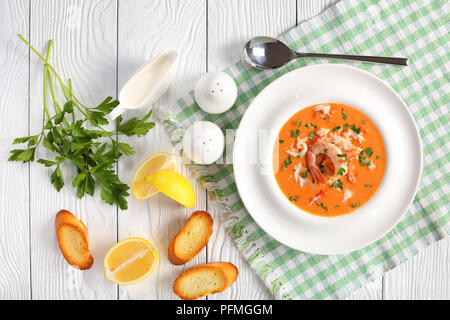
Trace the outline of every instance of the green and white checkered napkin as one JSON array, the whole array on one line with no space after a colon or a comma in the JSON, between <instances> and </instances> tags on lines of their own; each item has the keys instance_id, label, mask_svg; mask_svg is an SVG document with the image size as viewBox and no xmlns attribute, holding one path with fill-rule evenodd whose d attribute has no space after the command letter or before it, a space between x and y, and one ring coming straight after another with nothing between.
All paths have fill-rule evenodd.
<instances>
[{"instance_id":1,"label":"green and white checkered napkin","mask_svg":"<svg viewBox=\"0 0 450 320\"><path fill-rule=\"evenodd\" d=\"M424 166L420 187L412 205L405 217L391 232L373 244L348 254L328 256L308 254L288 248L267 235L254 221L244 207L236 188L232 165L193 166L199 179L209 191L213 191L221 203L227 208L231 219L229 232L252 267L263 280L277 299L304 299L344 298L356 289L380 276L419 252L423 248L449 235L450 231L449 197L450 167L450 116L449 80L450 6L447 1L427 0L416 1L402 0L361 1L355 0L344 0L315 17L281 36L282 40L296 51L408 57L409 67L369 64L352 64L373 74L389 83L401 96L409 107L418 125L424 148ZM225 70L235 81L238 86L238 98L233 108L223 114L215 115L204 113L195 103L192 92L167 110L159 110L159 117L167 129L174 143L180 142L185 128L198 119L215 122L224 130L237 128L245 110L260 91L278 77L292 70L309 64L324 63L324 60L300 59L277 71L260 71L248 67L240 62Z\"/></svg>"}]
</instances>

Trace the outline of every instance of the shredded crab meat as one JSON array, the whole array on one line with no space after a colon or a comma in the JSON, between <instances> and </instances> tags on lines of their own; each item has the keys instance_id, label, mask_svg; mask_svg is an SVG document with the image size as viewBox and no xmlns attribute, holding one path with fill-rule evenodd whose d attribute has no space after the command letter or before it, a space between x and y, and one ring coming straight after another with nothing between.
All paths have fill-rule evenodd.
<instances>
[{"instance_id":1,"label":"shredded crab meat","mask_svg":"<svg viewBox=\"0 0 450 320\"><path fill-rule=\"evenodd\" d=\"M337 146L342 149L345 150L350 150L354 148L354 146L349 138L342 137L334 133L330 133L328 139L327 137L327 141L332 142Z\"/></svg>"},{"instance_id":2,"label":"shredded crab meat","mask_svg":"<svg viewBox=\"0 0 450 320\"><path fill-rule=\"evenodd\" d=\"M358 134L352 130L348 130L344 135L360 142L361 143L365 140L362 134L363 133Z\"/></svg>"},{"instance_id":3,"label":"shredded crab meat","mask_svg":"<svg viewBox=\"0 0 450 320\"><path fill-rule=\"evenodd\" d=\"M303 140L298 137L296 141L295 147L292 143L290 150L287 150L286 153L295 157L301 157L305 156L306 152L307 152L308 148L306 144Z\"/></svg>"},{"instance_id":4,"label":"shredded crab meat","mask_svg":"<svg viewBox=\"0 0 450 320\"><path fill-rule=\"evenodd\" d=\"M320 129L316 130L316 133L317 135L322 137L327 135L329 133L330 129L322 128L318 128Z\"/></svg>"},{"instance_id":5,"label":"shredded crab meat","mask_svg":"<svg viewBox=\"0 0 450 320\"><path fill-rule=\"evenodd\" d=\"M303 164L299 163L294 167L294 178L296 183L301 187L303 187L304 184L307 183L307 179L303 179L300 175L301 169L302 169L302 165Z\"/></svg>"},{"instance_id":6,"label":"shredded crab meat","mask_svg":"<svg viewBox=\"0 0 450 320\"><path fill-rule=\"evenodd\" d=\"M313 111L317 112L321 112L321 116L324 117L330 115L330 111L331 107L330 105L318 105L313 108Z\"/></svg>"},{"instance_id":7,"label":"shredded crab meat","mask_svg":"<svg viewBox=\"0 0 450 320\"><path fill-rule=\"evenodd\" d=\"M344 203L350 198L353 196L353 192L351 190L347 189L344 192L343 198L342 202Z\"/></svg>"}]
</instances>

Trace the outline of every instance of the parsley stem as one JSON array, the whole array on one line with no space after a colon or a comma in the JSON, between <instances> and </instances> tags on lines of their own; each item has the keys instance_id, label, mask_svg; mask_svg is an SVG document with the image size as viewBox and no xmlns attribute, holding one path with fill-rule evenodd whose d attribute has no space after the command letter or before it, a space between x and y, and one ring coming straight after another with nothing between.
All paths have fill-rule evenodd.
<instances>
[{"instance_id":1,"label":"parsley stem","mask_svg":"<svg viewBox=\"0 0 450 320\"><path fill-rule=\"evenodd\" d=\"M74 105L86 118L87 114L84 110L80 109L82 108L87 111L89 109L82 104L75 96L71 94L71 90L66 86L59 75L53 67L48 61L48 60L41 55L21 34L18 34L18 37L37 55L40 59L44 61L46 67L56 76L61 86L63 93L67 100L70 100L74 102ZM92 124L97 128L105 132L110 132L99 125ZM50 119L50 115L48 114L48 110L44 104L44 108L46 109L47 115ZM49 46L51 49L51 45L54 40L50 40ZM45 79L46 77L45 73L44 75Z\"/></svg>"}]
</instances>

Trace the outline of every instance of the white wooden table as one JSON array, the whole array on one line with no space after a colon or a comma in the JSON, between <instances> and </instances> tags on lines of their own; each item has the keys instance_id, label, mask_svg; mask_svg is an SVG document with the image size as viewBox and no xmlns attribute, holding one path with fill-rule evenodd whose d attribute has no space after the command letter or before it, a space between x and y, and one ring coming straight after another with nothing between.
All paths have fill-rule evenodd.
<instances>
[{"instance_id":1,"label":"white wooden table","mask_svg":"<svg viewBox=\"0 0 450 320\"><path fill-rule=\"evenodd\" d=\"M239 268L240 274L236 284L229 289L207 299L272 299L271 295L247 264L224 229L225 214L196 183L196 208L209 211L214 219L214 233L206 249L185 266L175 266L168 262L166 251L170 240L193 210L184 209L160 195L148 201L138 201L130 197L128 210L123 212L103 203L98 194L78 200L68 178L64 189L58 194L50 183L50 171L38 164L7 163L12 139L39 131L42 108L42 64L15 35L20 33L43 52L50 38L55 40L51 61L62 74L73 79L76 94L89 104L97 103L109 94L114 96L139 65L151 59L166 47L171 46L181 49L181 59L175 83L156 105L164 106L191 90L199 76L208 71L220 70L238 60L241 47L251 36L262 35L277 36L332 5L337 0L94 0L65 1L53 0L0 0L0 299L175 299L171 286L176 276L186 268L209 261L230 261ZM382 278L355 292L350 298L365 299L450 299L450 239L432 246ZM154 273L145 281L130 287L119 287L103 279L102 260L107 250L117 241L132 236L148 238L160 251L160 261ZM57 247L54 226L55 213L62 208L72 211L85 222L89 231L91 251L95 259L95 265L88 271L80 271L68 266ZM135 146L136 155L119 161L118 170L120 178L127 183L140 162L154 152L170 150L170 143L161 126L156 126L146 137L135 139L123 139ZM193 180L183 167L181 172Z\"/></svg>"}]
</instances>

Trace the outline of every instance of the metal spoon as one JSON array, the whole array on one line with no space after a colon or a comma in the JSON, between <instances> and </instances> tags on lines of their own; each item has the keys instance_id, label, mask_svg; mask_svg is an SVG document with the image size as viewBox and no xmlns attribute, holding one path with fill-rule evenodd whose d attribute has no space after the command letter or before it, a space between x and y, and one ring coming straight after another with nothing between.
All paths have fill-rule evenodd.
<instances>
[{"instance_id":1,"label":"metal spoon","mask_svg":"<svg viewBox=\"0 0 450 320\"><path fill-rule=\"evenodd\" d=\"M313 53L299 53L293 51L283 43L276 39L270 37L260 36L251 39L245 46L243 50L243 56L245 61L252 66L261 69L275 69L283 66L294 59L308 57L339 59L352 60L367 62L382 63L407 66L407 58L367 56L331 54Z\"/></svg>"}]
</instances>

